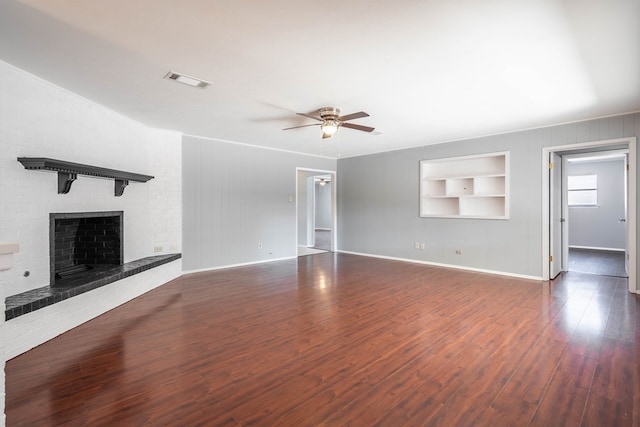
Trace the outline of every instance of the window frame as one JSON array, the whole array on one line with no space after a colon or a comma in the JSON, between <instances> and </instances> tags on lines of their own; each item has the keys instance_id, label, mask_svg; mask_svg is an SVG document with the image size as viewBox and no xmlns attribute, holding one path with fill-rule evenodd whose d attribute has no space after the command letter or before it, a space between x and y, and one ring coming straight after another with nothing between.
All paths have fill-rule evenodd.
<instances>
[{"instance_id":1,"label":"window frame","mask_svg":"<svg viewBox=\"0 0 640 427\"><path fill-rule=\"evenodd\" d=\"M589 174L571 175L567 175L567 203L568 207L598 207L598 176L594 173L587 173ZM580 203L572 202L571 194L576 194L579 192L593 194L591 198L593 202ZM576 183L574 179L573 186L571 182L573 178L580 178L587 182ZM591 181L587 178L593 177Z\"/></svg>"}]
</instances>

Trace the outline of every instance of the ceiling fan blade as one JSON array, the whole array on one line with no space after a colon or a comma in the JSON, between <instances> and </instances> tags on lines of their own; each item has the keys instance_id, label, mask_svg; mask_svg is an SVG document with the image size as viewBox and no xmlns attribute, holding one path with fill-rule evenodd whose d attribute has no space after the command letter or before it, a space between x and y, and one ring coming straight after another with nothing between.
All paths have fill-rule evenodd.
<instances>
[{"instance_id":1,"label":"ceiling fan blade","mask_svg":"<svg viewBox=\"0 0 640 427\"><path fill-rule=\"evenodd\" d=\"M369 116L370 115L365 112L362 111L350 114L339 117L338 120L342 121L346 121L360 118L369 117Z\"/></svg>"},{"instance_id":2,"label":"ceiling fan blade","mask_svg":"<svg viewBox=\"0 0 640 427\"><path fill-rule=\"evenodd\" d=\"M285 130L287 130L300 128L312 126L318 126L321 124L319 123L315 124L314 122L314 124L310 124L306 125L296 126L282 129Z\"/></svg>"},{"instance_id":3,"label":"ceiling fan blade","mask_svg":"<svg viewBox=\"0 0 640 427\"><path fill-rule=\"evenodd\" d=\"M348 123L342 123L341 126L344 127L362 131L367 132L371 132L376 128L356 124Z\"/></svg>"},{"instance_id":4,"label":"ceiling fan blade","mask_svg":"<svg viewBox=\"0 0 640 427\"><path fill-rule=\"evenodd\" d=\"M298 115L304 116L315 120L322 121L322 119L318 117L313 116L309 114L303 113L295 113Z\"/></svg>"}]
</instances>

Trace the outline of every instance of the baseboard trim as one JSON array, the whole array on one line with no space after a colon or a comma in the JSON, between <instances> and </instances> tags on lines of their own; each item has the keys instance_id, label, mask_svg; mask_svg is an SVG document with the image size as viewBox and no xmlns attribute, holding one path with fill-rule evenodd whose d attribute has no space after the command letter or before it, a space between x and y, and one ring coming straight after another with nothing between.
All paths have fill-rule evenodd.
<instances>
[{"instance_id":1,"label":"baseboard trim","mask_svg":"<svg viewBox=\"0 0 640 427\"><path fill-rule=\"evenodd\" d=\"M504 276L537 281L543 281L542 276L535 276L485 269L441 263L419 260L373 254L341 250L337 250L333 252L384 259L406 262L425 265L474 272ZM289 260L298 258L298 256L286 257L242 263L226 265L194 270L183 270L183 275L191 274L230 268L248 266L278 261Z\"/></svg>"},{"instance_id":2,"label":"baseboard trim","mask_svg":"<svg viewBox=\"0 0 640 427\"><path fill-rule=\"evenodd\" d=\"M267 263L278 261L288 260L297 258L297 254L296 256L278 258L274 258L265 260L252 261L250 262L233 264L211 267L201 269L189 270L183 270L182 274L184 275L217 270L238 267L248 266Z\"/></svg>"},{"instance_id":3,"label":"baseboard trim","mask_svg":"<svg viewBox=\"0 0 640 427\"><path fill-rule=\"evenodd\" d=\"M585 246L569 245L570 250L571 249L580 249L593 250L606 251L625 252L625 249L615 248L597 247Z\"/></svg>"},{"instance_id":4,"label":"baseboard trim","mask_svg":"<svg viewBox=\"0 0 640 427\"><path fill-rule=\"evenodd\" d=\"M387 256L349 251L337 250L336 252L355 255L406 262L431 266L455 269L456 270L461 270L473 272L497 275L537 281L543 281L543 277L539 276L524 275L520 274L470 267L440 263L411 259Z\"/></svg>"}]
</instances>

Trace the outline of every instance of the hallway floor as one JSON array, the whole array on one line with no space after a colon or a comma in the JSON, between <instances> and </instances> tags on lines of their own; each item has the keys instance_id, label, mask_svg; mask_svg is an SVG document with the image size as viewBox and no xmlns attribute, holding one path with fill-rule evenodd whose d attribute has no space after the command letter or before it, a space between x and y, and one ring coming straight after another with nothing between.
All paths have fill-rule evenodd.
<instances>
[{"instance_id":1,"label":"hallway floor","mask_svg":"<svg viewBox=\"0 0 640 427\"><path fill-rule=\"evenodd\" d=\"M568 270L572 272L576 272L617 277L628 277L625 268L625 253L620 251L610 251L586 249L570 248L569 255Z\"/></svg>"}]
</instances>

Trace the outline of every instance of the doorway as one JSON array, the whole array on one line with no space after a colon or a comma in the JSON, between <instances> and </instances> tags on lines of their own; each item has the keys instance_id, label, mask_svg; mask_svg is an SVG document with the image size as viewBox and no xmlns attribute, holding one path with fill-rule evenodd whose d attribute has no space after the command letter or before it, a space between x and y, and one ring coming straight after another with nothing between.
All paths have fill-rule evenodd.
<instances>
[{"instance_id":1,"label":"doorway","mask_svg":"<svg viewBox=\"0 0 640 427\"><path fill-rule=\"evenodd\" d=\"M570 215L566 194L563 200L562 193L568 186L567 174L562 172L568 169L569 160L593 158L606 155L619 156L624 155L626 160L624 193L626 194L624 213L618 218L624 230L624 253L623 258L628 276L630 292L637 293L636 284L636 146L636 137L544 148L543 153L544 164L543 181L543 237L542 241L543 257L543 280L549 280L561 272L570 270L569 265L569 227L566 222ZM610 247L595 247L591 249L613 249Z\"/></svg>"},{"instance_id":2,"label":"doorway","mask_svg":"<svg viewBox=\"0 0 640 427\"><path fill-rule=\"evenodd\" d=\"M314 192L315 198L312 212L314 220L313 226L314 234L313 248L317 250L331 251L331 233L332 229L331 218L331 197L333 190L331 175L323 175L321 176L314 176Z\"/></svg>"},{"instance_id":3,"label":"doorway","mask_svg":"<svg viewBox=\"0 0 640 427\"><path fill-rule=\"evenodd\" d=\"M297 168L296 185L297 189L296 206L297 217L296 226L296 243L298 256L310 255L334 251L336 246L336 197L335 193L336 175L335 171L318 170L312 169Z\"/></svg>"},{"instance_id":4,"label":"doorway","mask_svg":"<svg viewBox=\"0 0 640 427\"><path fill-rule=\"evenodd\" d=\"M590 153L570 154L562 156L563 183L567 183L566 187L562 188L563 210L567 213L564 224L568 231L568 249L562 251L569 254L566 265L568 271L607 276L628 278L625 265L626 245L626 169L628 149Z\"/></svg>"}]
</instances>

